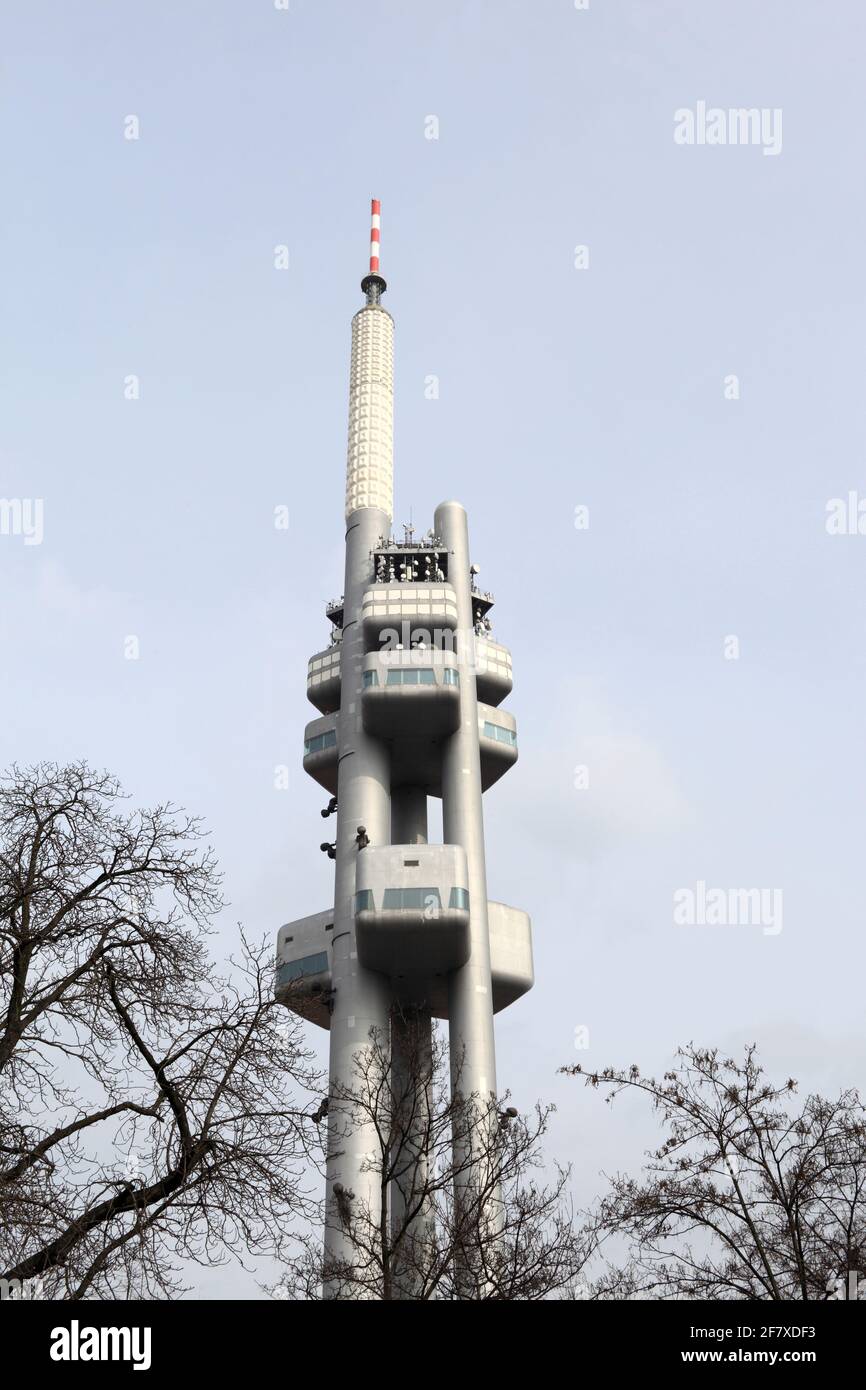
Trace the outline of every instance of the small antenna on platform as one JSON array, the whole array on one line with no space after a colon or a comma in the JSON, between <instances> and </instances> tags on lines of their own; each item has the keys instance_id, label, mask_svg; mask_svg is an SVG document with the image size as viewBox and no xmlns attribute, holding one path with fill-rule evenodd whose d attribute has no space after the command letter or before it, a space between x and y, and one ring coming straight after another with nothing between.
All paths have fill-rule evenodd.
<instances>
[{"instance_id":1,"label":"small antenna on platform","mask_svg":"<svg viewBox=\"0 0 866 1390\"><path fill-rule=\"evenodd\" d=\"M365 294L368 305L374 305L379 303L381 295L387 287L386 282L379 274L380 258L379 260L380 245L381 205L379 199L371 199L371 224L369 274L365 276L361 283L361 287Z\"/></svg>"}]
</instances>

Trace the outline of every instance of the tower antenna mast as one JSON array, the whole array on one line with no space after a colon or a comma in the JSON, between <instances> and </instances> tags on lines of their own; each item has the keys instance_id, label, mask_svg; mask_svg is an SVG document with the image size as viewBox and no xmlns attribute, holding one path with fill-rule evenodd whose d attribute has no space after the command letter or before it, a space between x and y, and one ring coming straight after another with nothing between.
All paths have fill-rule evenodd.
<instances>
[{"instance_id":1,"label":"tower antenna mast","mask_svg":"<svg viewBox=\"0 0 866 1390\"><path fill-rule=\"evenodd\" d=\"M386 282L379 273L380 261L380 245L381 205L379 199L371 199L371 221L370 244L369 273L362 280L361 287L365 294L368 305L375 305L379 303L382 294L387 288Z\"/></svg>"}]
</instances>

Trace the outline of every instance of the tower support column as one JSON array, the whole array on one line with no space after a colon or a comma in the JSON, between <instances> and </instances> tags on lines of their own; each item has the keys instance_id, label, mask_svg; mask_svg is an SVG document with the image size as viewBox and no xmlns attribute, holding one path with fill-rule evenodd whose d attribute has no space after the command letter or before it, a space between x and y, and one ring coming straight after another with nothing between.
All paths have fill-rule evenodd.
<instances>
[{"instance_id":1,"label":"tower support column","mask_svg":"<svg viewBox=\"0 0 866 1390\"><path fill-rule=\"evenodd\" d=\"M497 1091L485 851L484 838L474 631L468 526L465 508L451 500L436 508L435 527L448 549L448 581L455 593L458 613L457 644L460 691L460 725L444 746L442 763L443 841L463 845L467 857L470 924L470 957L466 964L449 976L448 1005L452 1099L454 1103L452 1128L455 1216L459 1223L461 1210L468 1214L467 1248L455 1250L458 1279L464 1281L468 1298L482 1272L475 1267L475 1243L493 1238L501 1221L500 1194L497 1179L497 1119L494 1102Z\"/></svg>"},{"instance_id":2,"label":"tower support column","mask_svg":"<svg viewBox=\"0 0 866 1390\"><path fill-rule=\"evenodd\" d=\"M373 1120L362 1121L357 1109L340 1098L340 1092L358 1090L357 1060L370 1046L371 1029L386 1050L389 1044L391 991L386 976L363 968L357 960L354 902L358 841L358 827L363 825L371 844L389 844L391 824L390 787L390 759L386 745L363 730L361 698L365 647L360 615L363 593L372 579L370 552L391 523L387 512L365 507L350 516L347 528L339 731L338 795L332 971L333 991L330 1036L330 1100L326 1176L325 1294L333 1297L339 1286L338 1279L328 1279L329 1266L358 1257L349 1234L352 1221L377 1224L381 1213L381 1156ZM339 1182L342 1189L339 1202L334 1189Z\"/></svg>"},{"instance_id":3,"label":"tower support column","mask_svg":"<svg viewBox=\"0 0 866 1390\"><path fill-rule=\"evenodd\" d=\"M395 1122L395 1143L391 1158L394 1174L390 1186L394 1289L393 1297L404 1300L418 1299L421 1290L422 1272L427 1265L426 1244L432 1233L431 1204L427 1190L432 1109L432 1025L430 1011L423 1007L397 1005L392 1013L392 1056L391 1091Z\"/></svg>"},{"instance_id":4,"label":"tower support column","mask_svg":"<svg viewBox=\"0 0 866 1390\"><path fill-rule=\"evenodd\" d=\"M395 1113L397 1141L391 1163L397 1171L390 1185L392 1247L396 1245L394 1264L395 1298L407 1300L419 1297L419 1281L415 1267L423 1258L424 1241L430 1232L429 1201L423 1200L427 1182L432 1076L432 1019L426 999L408 1004L395 1003L392 1015L392 1058L391 1091ZM426 844L428 837L427 795L425 789L406 785L391 790L392 844Z\"/></svg>"},{"instance_id":5,"label":"tower support column","mask_svg":"<svg viewBox=\"0 0 866 1390\"><path fill-rule=\"evenodd\" d=\"M471 954L467 963L449 977L449 1024L452 1088L466 1096L476 1093L483 1103L496 1091L495 1057L480 758L468 528L466 510L457 502L444 502L435 511L435 530L448 548L448 582L456 595L458 619L458 666L460 686L460 727L444 745L442 761L443 842L464 846L468 868Z\"/></svg>"}]
</instances>

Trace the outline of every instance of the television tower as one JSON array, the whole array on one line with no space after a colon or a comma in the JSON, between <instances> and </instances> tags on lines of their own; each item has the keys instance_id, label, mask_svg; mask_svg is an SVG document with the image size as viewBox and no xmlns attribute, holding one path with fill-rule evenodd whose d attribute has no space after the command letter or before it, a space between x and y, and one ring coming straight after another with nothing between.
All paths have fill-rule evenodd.
<instances>
[{"instance_id":1,"label":"television tower","mask_svg":"<svg viewBox=\"0 0 866 1390\"><path fill-rule=\"evenodd\" d=\"M413 1037L430 1038L431 1018L448 1019L453 1084L466 1096L495 1097L497 1089L493 1016L531 988L533 979L530 917L523 911L488 899L481 795L517 761L516 719L500 706L512 689L511 653L491 636L492 594L480 590L470 552L466 511L454 500L439 504L427 534L417 537L411 525L393 539L393 319L380 303L387 284L379 273L380 203L373 200L369 272L360 283L366 300L352 320L345 514L345 575L343 596L325 607L331 626L331 643L308 662L307 695L321 715L306 726L303 767L330 795L322 817L337 816L334 842L322 844L335 866L334 906L281 927L278 937L277 995L293 1011L330 1031L330 1084L351 1084L354 1058L369 1044L371 1029L390 1042L393 1068L407 1056L407 1019L412 1019ZM370 1164L377 1147L371 1127L356 1127L348 1136L330 1106L326 1197L330 1214L337 1193L350 1193L376 1220L382 1211L379 1184ZM428 797L442 798L443 843L428 843ZM349 1255L338 1220L327 1220L325 1259ZM401 1197L391 1193L392 1214Z\"/></svg>"}]
</instances>

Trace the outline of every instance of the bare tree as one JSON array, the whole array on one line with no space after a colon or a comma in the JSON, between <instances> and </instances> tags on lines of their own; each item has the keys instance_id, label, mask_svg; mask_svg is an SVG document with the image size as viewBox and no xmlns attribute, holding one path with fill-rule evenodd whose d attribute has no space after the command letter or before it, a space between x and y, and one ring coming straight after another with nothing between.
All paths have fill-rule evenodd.
<instances>
[{"instance_id":1,"label":"bare tree","mask_svg":"<svg viewBox=\"0 0 866 1390\"><path fill-rule=\"evenodd\" d=\"M330 1257L323 1268L320 1238L306 1237L273 1294L287 1299L322 1298L324 1278L328 1296L345 1299L490 1301L535 1300L567 1295L577 1280L593 1245L591 1234L575 1232L567 1190L570 1170L557 1167L548 1185L539 1180L541 1145L552 1107L538 1106L529 1118L493 1099L451 1093L446 1048L435 1034L430 1048L429 1027L414 1029L411 1018L400 1015L401 1055L396 1057L389 1041L372 1030L367 1048L359 1049L350 1083L335 1087L319 1111L345 1137L358 1126L370 1127L377 1139L366 1170L375 1173L382 1211L373 1215L353 1192L335 1184L333 1201L320 1220L341 1232L345 1256Z\"/></svg>"},{"instance_id":2,"label":"bare tree","mask_svg":"<svg viewBox=\"0 0 866 1390\"><path fill-rule=\"evenodd\" d=\"M767 1082L752 1044L741 1061L690 1045L677 1053L677 1065L659 1081L641 1076L637 1067L586 1074L579 1065L562 1069L584 1077L588 1086L610 1088L609 1100L625 1089L645 1094L659 1113L668 1138L649 1157L641 1180L616 1175L597 1215L601 1235L626 1237L630 1256L622 1268L609 1267L593 1287L593 1296L609 1298L640 1297L809 1301L866 1296L866 1113L856 1091L845 1091L834 1101L810 1095L799 1108L792 1108L797 1086L792 1078L777 1086Z\"/></svg>"},{"instance_id":3,"label":"bare tree","mask_svg":"<svg viewBox=\"0 0 866 1390\"><path fill-rule=\"evenodd\" d=\"M213 854L201 844L200 823L170 804L131 813L122 806L118 782L83 765L45 765L13 771L0 782L0 1273L6 1280L39 1280L47 1297L171 1296L179 1290L178 1260L211 1263L248 1252L278 1254L287 1225L307 1210L301 1182L309 1123L293 1093L316 1082L291 1017L274 1003L269 954L241 938L240 955L217 977L207 951L208 924L223 904Z\"/></svg>"}]
</instances>

